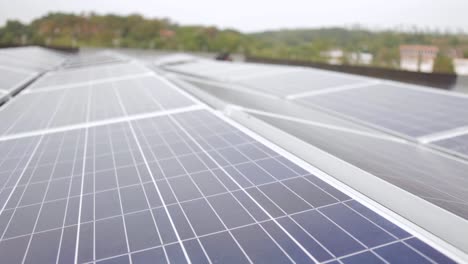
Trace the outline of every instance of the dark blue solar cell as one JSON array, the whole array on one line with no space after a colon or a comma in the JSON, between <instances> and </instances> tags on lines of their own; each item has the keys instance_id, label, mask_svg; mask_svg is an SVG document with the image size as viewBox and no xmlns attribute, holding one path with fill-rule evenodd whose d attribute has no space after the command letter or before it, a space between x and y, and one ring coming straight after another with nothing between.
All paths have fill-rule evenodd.
<instances>
[{"instance_id":1,"label":"dark blue solar cell","mask_svg":"<svg viewBox=\"0 0 468 264\"><path fill-rule=\"evenodd\" d=\"M424 242L417 238L411 238L407 240L404 241L412 247L438 263L455 263L453 260L449 259L449 258L433 248L426 244Z\"/></svg>"},{"instance_id":2,"label":"dark blue solar cell","mask_svg":"<svg viewBox=\"0 0 468 264\"><path fill-rule=\"evenodd\" d=\"M138 172L135 167L131 166L133 167L125 167L117 168L116 171L117 171L118 183L120 187L132 185L140 183L139 177L138 176Z\"/></svg>"},{"instance_id":3,"label":"dark blue solar cell","mask_svg":"<svg viewBox=\"0 0 468 264\"><path fill-rule=\"evenodd\" d=\"M320 214L316 211L309 211L292 216L305 230L315 238L333 254L338 257L343 256L366 248L363 246L333 223Z\"/></svg>"},{"instance_id":4,"label":"dark blue solar cell","mask_svg":"<svg viewBox=\"0 0 468 264\"><path fill-rule=\"evenodd\" d=\"M276 217L284 216L286 214L276 205L266 196L257 189L257 188L253 187L253 188L246 189L247 193L267 212L271 215L271 216Z\"/></svg>"},{"instance_id":5,"label":"dark blue solar cell","mask_svg":"<svg viewBox=\"0 0 468 264\"><path fill-rule=\"evenodd\" d=\"M72 226L65 228L63 231L63 235L61 245L58 262L59 264L72 263L74 260L75 256L76 244L77 226Z\"/></svg>"},{"instance_id":6,"label":"dark blue solar cell","mask_svg":"<svg viewBox=\"0 0 468 264\"><path fill-rule=\"evenodd\" d=\"M342 192L333 187L329 184L320 179L315 176L311 175L307 176L306 175L307 180L311 181L311 182L319 187L332 196L340 201L344 201L352 199L351 198Z\"/></svg>"},{"instance_id":7,"label":"dark blue solar cell","mask_svg":"<svg viewBox=\"0 0 468 264\"><path fill-rule=\"evenodd\" d=\"M297 174L293 171L282 164L276 160L271 158L268 159L260 160L256 162L257 164L278 180L281 180L297 176Z\"/></svg>"},{"instance_id":8,"label":"dark blue solar cell","mask_svg":"<svg viewBox=\"0 0 468 264\"><path fill-rule=\"evenodd\" d=\"M307 202L312 205L316 207L327 205L338 202L335 198L330 195L303 178L296 178L287 180L283 181L284 186L285 185Z\"/></svg>"},{"instance_id":9,"label":"dark blue solar cell","mask_svg":"<svg viewBox=\"0 0 468 264\"><path fill-rule=\"evenodd\" d=\"M95 226L96 256L97 259L106 258L113 256L122 254L127 252L127 248L124 228L123 221L122 217L115 217L95 222Z\"/></svg>"},{"instance_id":10,"label":"dark blue solar cell","mask_svg":"<svg viewBox=\"0 0 468 264\"><path fill-rule=\"evenodd\" d=\"M414 264L431 263L431 262L418 253L402 243L396 243L375 249L375 252L387 261L391 263Z\"/></svg>"},{"instance_id":11,"label":"dark blue solar cell","mask_svg":"<svg viewBox=\"0 0 468 264\"><path fill-rule=\"evenodd\" d=\"M193 239L185 241L184 240L183 244L192 263L206 264L210 263L206 256L198 240L196 239Z\"/></svg>"},{"instance_id":12,"label":"dark blue solar cell","mask_svg":"<svg viewBox=\"0 0 468 264\"><path fill-rule=\"evenodd\" d=\"M106 259L101 261L97 261L96 264L130 264L129 256L128 255L124 255L124 256L115 257L115 258Z\"/></svg>"},{"instance_id":13,"label":"dark blue solar cell","mask_svg":"<svg viewBox=\"0 0 468 264\"><path fill-rule=\"evenodd\" d=\"M192 230L189 223L186 218L180 207L180 205L176 204L177 205L172 205L167 207L172 220L181 239L186 239L193 238L195 235Z\"/></svg>"},{"instance_id":14,"label":"dark blue solar cell","mask_svg":"<svg viewBox=\"0 0 468 264\"><path fill-rule=\"evenodd\" d=\"M190 201L182 204L182 206L185 212L197 235L202 235L211 233L223 230L224 228L222 224L211 208L209 206L206 201L201 199L201 200Z\"/></svg>"},{"instance_id":15,"label":"dark blue solar cell","mask_svg":"<svg viewBox=\"0 0 468 264\"><path fill-rule=\"evenodd\" d=\"M105 190L112 189L117 187L116 179L114 170L109 170L105 171L95 172L95 187L96 191L100 191Z\"/></svg>"},{"instance_id":16,"label":"dark blue solar cell","mask_svg":"<svg viewBox=\"0 0 468 264\"><path fill-rule=\"evenodd\" d=\"M246 210L242 208L241 204L239 204L231 194L216 195L218 196L209 197L208 200L223 222L228 228L234 228L240 226L246 225L255 222L253 218L250 216Z\"/></svg>"},{"instance_id":17,"label":"dark blue solar cell","mask_svg":"<svg viewBox=\"0 0 468 264\"><path fill-rule=\"evenodd\" d=\"M195 155L186 155L178 158L180 162L184 168L189 174L197 172L206 170L208 169L200 159Z\"/></svg>"},{"instance_id":18,"label":"dark blue solar cell","mask_svg":"<svg viewBox=\"0 0 468 264\"><path fill-rule=\"evenodd\" d=\"M29 185L26 189L22 198L19 204L20 206L24 206L38 203L42 202L47 186L47 182L42 182L44 183L38 183Z\"/></svg>"},{"instance_id":19,"label":"dark blue solar cell","mask_svg":"<svg viewBox=\"0 0 468 264\"><path fill-rule=\"evenodd\" d=\"M386 263L380 259L374 254L368 251L361 253L348 257L341 259L341 261L345 264L373 264Z\"/></svg>"},{"instance_id":20,"label":"dark blue solar cell","mask_svg":"<svg viewBox=\"0 0 468 264\"><path fill-rule=\"evenodd\" d=\"M203 237L200 238L200 241L203 245L212 263L240 264L246 263L245 264L249 263L248 259L246 258L244 254L228 232L223 232Z\"/></svg>"},{"instance_id":21,"label":"dark blue solar cell","mask_svg":"<svg viewBox=\"0 0 468 264\"><path fill-rule=\"evenodd\" d=\"M261 184L263 184L275 181L275 179L255 164L251 163L246 163L242 164L239 164L235 166L240 172L254 184L256 185Z\"/></svg>"},{"instance_id":22,"label":"dark blue solar cell","mask_svg":"<svg viewBox=\"0 0 468 264\"><path fill-rule=\"evenodd\" d=\"M268 184L257 187L286 213L289 214L295 213L313 208L298 196L281 184L279 183L272 183Z\"/></svg>"},{"instance_id":23,"label":"dark blue solar cell","mask_svg":"<svg viewBox=\"0 0 468 264\"><path fill-rule=\"evenodd\" d=\"M202 197L202 195L195 184L193 182L189 176L182 176L178 177L175 177L168 180L174 192L177 197L179 202L188 201L186 200L191 200Z\"/></svg>"},{"instance_id":24,"label":"dark blue solar cell","mask_svg":"<svg viewBox=\"0 0 468 264\"><path fill-rule=\"evenodd\" d=\"M286 263L290 261L286 255L282 251L258 225L253 225L233 230L232 233L251 260L255 263L263 262L268 263Z\"/></svg>"},{"instance_id":25,"label":"dark blue solar cell","mask_svg":"<svg viewBox=\"0 0 468 264\"><path fill-rule=\"evenodd\" d=\"M240 187L230 176L226 174L226 172L220 169L214 169L216 170L212 170L213 174L222 182L223 186L227 188L230 191L234 191L240 189ZM235 170L229 170L229 168L226 168L227 173L228 173L233 177L231 173L230 172Z\"/></svg>"},{"instance_id":26,"label":"dark blue solar cell","mask_svg":"<svg viewBox=\"0 0 468 264\"><path fill-rule=\"evenodd\" d=\"M185 255L179 243L175 243L177 244L173 244L166 246L165 247L168 257L170 263L182 263L180 264L188 263Z\"/></svg>"},{"instance_id":27,"label":"dark blue solar cell","mask_svg":"<svg viewBox=\"0 0 468 264\"><path fill-rule=\"evenodd\" d=\"M152 210L155 217L158 230L162 239L162 242L165 244L177 241L177 238L173 228L168 217L164 208L157 208Z\"/></svg>"},{"instance_id":28,"label":"dark blue solar cell","mask_svg":"<svg viewBox=\"0 0 468 264\"><path fill-rule=\"evenodd\" d=\"M166 258L164 252L162 248L153 248L155 249L151 249L134 253L131 255L132 263L135 264L145 264L154 262L157 259L158 263L165 264L167 263Z\"/></svg>"},{"instance_id":29,"label":"dark blue solar cell","mask_svg":"<svg viewBox=\"0 0 468 264\"><path fill-rule=\"evenodd\" d=\"M2 262L7 263L21 263L26 252L26 249L29 242L30 236L23 236L21 237L20 237L3 241L0 244L0 254L2 257Z\"/></svg>"},{"instance_id":30,"label":"dark blue solar cell","mask_svg":"<svg viewBox=\"0 0 468 264\"><path fill-rule=\"evenodd\" d=\"M161 206L162 206L162 203L153 182L149 182L149 183L144 184L144 187L148 201L152 209L153 208Z\"/></svg>"},{"instance_id":31,"label":"dark blue solar cell","mask_svg":"<svg viewBox=\"0 0 468 264\"><path fill-rule=\"evenodd\" d=\"M366 219L356 213L344 205L340 204L337 204L318 209L323 213L332 220L332 221L340 226L357 239L368 247L373 247L384 244L388 243L395 240L395 238L391 236L386 232Z\"/></svg>"},{"instance_id":32,"label":"dark blue solar cell","mask_svg":"<svg viewBox=\"0 0 468 264\"><path fill-rule=\"evenodd\" d=\"M34 205L32 206L23 207L17 209L14 214L4 236L6 238L14 237L31 233L33 231L34 225L41 205Z\"/></svg>"},{"instance_id":33,"label":"dark blue solar cell","mask_svg":"<svg viewBox=\"0 0 468 264\"><path fill-rule=\"evenodd\" d=\"M117 190L111 190L107 191L101 192L95 194L95 216L96 220L113 216L120 215L121 213L119 195Z\"/></svg>"},{"instance_id":34,"label":"dark blue solar cell","mask_svg":"<svg viewBox=\"0 0 468 264\"><path fill-rule=\"evenodd\" d=\"M218 149L218 153L230 164L232 165L246 162L250 161L248 159L248 158L243 155L237 150L235 148L227 147L229 148Z\"/></svg>"},{"instance_id":35,"label":"dark blue solar cell","mask_svg":"<svg viewBox=\"0 0 468 264\"><path fill-rule=\"evenodd\" d=\"M165 180L159 180L161 181L157 181L156 184L163 199L164 204L172 204L177 202L176 198L173 193L167 181Z\"/></svg>"},{"instance_id":36,"label":"dark blue solar cell","mask_svg":"<svg viewBox=\"0 0 468 264\"><path fill-rule=\"evenodd\" d=\"M261 208L243 191L236 191L232 193L243 206L247 211L249 211L250 215L255 218L256 221L263 221L268 219L269 218Z\"/></svg>"},{"instance_id":37,"label":"dark blue solar cell","mask_svg":"<svg viewBox=\"0 0 468 264\"><path fill-rule=\"evenodd\" d=\"M226 188L223 186L222 182L220 182L212 172L208 171L203 171L205 172L199 172L194 174L190 174L193 180L201 191L205 196L213 195L225 192L227 192Z\"/></svg>"},{"instance_id":38,"label":"dark blue solar cell","mask_svg":"<svg viewBox=\"0 0 468 264\"><path fill-rule=\"evenodd\" d=\"M94 230L92 222L84 224L81 224L79 232L79 241L78 262L87 262L92 261L94 257L93 256L94 247L95 247L93 235Z\"/></svg>"},{"instance_id":39,"label":"dark blue solar cell","mask_svg":"<svg viewBox=\"0 0 468 264\"><path fill-rule=\"evenodd\" d=\"M321 262L328 260L333 258L333 256L315 240L299 226L288 217L284 217L278 219L279 224L297 241L317 260Z\"/></svg>"},{"instance_id":40,"label":"dark blue solar cell","mask_svg":"<svg viewBox=\"0 0 468 264\"><path fill-rule=\"evenodd\" d=\"M125 215L125 220L130 250L134 251L157 246L161 244L152 216L149 210L145 211L132 214Z\"/></svg>"},{"instance_id":41,"label":"dark blue solar cell","mask_svg":"<svg viewBox=\"0 0 468 264\"><path fill-rule=\"evenodd\" d=\"M185 174L186 173L182 166L177 159L173 158L169 159L163 160L158 161L163 171L165 177L168 178Z\"/></svg>"},{"instance_id":42,"label":"dark blue solar cell","mask_svg":"<svg viewBox=\"0 0 468 264\"><path fill-rule=\"evenodd\" d=\"M262 159L264 158L268 158L269 156L258 148L253 144L247 144L245 145L237 146L236 148L243 154L252 160Z\"/></svg>"},{"instance_id":43,"label":"dark blue solar cell","mask_svg":"<svg viewBox=\"0 0 468 264\"><path fill-rule=\"evenodd\" d=\"M244 188L245 188L249 187L253 185L246 177L233 167L224 167L225 171L230 175L223 174L224 178L229 178L229 180L224 180L232 183L232 188L230 189L234 190L238 189L237 185L239 185ZM235 184L234 182L235 180Z\"/></svg>"},{"instance_id":44,"label":"dark blue solar cell","mask_svg":"<svg viewBox=\"0 0 468 264\"><path fill-rule=\"evenodd\" d=\"M299 175L306 176L304 175L309 175L310 173L304 169L300 167L294 163L282 156L277 156L276 159L284 165L290 169L294 171Z\"/></svg>"},{"instance_id":45,"label":"dark blue solar cell","mask_svg":"<svg viewBox=\"0 0 468 264\"><path fill-rule=\"evenodd\" d=\"M121 201L123 209L123 211L125 214L137 211L148 209L148 205L146 199L145 194L141 185L135 185L137 186L133 186L122 188L120 189Z\"/></svg>"},{"instance_id":46,"label":"dark blue solar cell","mask_svg":"<svg viewBox=\"0 0 468 264\"><path fill-rule=\"evenodd\" d=\"M67 200L59 200L57 201L51 202L43 204L35 230L36 232L48 230L57 228L62 227L65 213L66 206Z\"/></svg>"},{"instance_id":47,"label":"dark blue solar cell","mask_svg":"<svg viewBox=\"0 0 468 264\"><path fill-rule=\"evenodd\" d=\"M410 234L391 222L356 201L353 200L345 203L348 205L354 210L370 220L374 223L381 227L398 238L400 239L405 238L411 236Z\"/></svg>"},{"instance_id":48,"label":"dark blue solar cell","mask_svg":"<svg viewBox=\"0 0 468 264\"><path fill-rule=\"evenodd\" d=\"M290 257L294 262L299 263L315 263L297 244L297 243L292 240L277 224L272 221L268 221L261 224L266 231L283 249Z\"/></svg>"}]
</instances>

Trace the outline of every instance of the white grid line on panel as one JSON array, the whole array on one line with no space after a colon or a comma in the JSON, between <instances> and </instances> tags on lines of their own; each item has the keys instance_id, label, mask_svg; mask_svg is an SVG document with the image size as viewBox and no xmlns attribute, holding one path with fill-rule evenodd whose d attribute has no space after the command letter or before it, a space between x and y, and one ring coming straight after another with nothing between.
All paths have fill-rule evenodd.
<instances>
[{"instance_id":1,"label":"white grid line on panel","mask_svg":"<svg viewBox=\"0 0 468 264\"><path fill-rule=\"evenodd\" d=\"M128 121L144 119L160 116L175 114L180 113L193 111L202 109L206 109L206 105L192 105L192 106L177 108L169 110L152 112L121 117L108 119L105 120L95 121L73 125L45 129L29 132L13 134L0 137L0 141L29 137L34 136L50 134L54 133L63 132L71 130L87 128L106 125Z\"/></svg>"},{"instance_id":2,"label":"white grid line on panel","mask_svg":"<svg viewBox=\"0 0 468 264\"><path fill-rule=\"evenodd\" d=\"M76 82L68 84L60 85L55 85L33 88L35 89L29 89L24 91L24 94L30 94L37 93L54 91L63 89L72 88L78 88L84 86L90 86L98 84L102 84L112 82L128 80L134 79L151 76L154 76L154 73L150 72L144 72L146 73L127 75L123 75L125 76L107 78L81 82Z\"/></svg>"},{"instance_id":3,"label":"white grid line on panel","mask_svg":"<svg viewBox=\"0 0 468 264\"><path fill-rule=\"evenodd\" d=\"M304 248L302 244L297 241L275 218L264 208L246 191L242 187L238 182L238 181L233 178L211 155L205 151L205 153L225 174L229 176L234 183L243 191L245 195L250 198L252 202L253 202L276 224L305 254L312 260L317 263L319 262L313 256ZM204 149L197 140L194 139L190 134L176 119L171 116L171 120L201 149Z\"/></svg>"},{"instance_id":4,"label":"white grid line on panel","mask_svg":"<svg viewBox=\"0 0 468 264\"><path fill-rule=\"evenodd\" d=\"M85 129L84 143L83 158L82 165L81 180L80 191L79 208L78 215L77 228L77 232L75 246L75 250L74 263L77 264L78 262L79 246L80 236L81 218L82 208L83 198L84 184L86 172L86 164L88 148L89 129L87 126ZM90 115L90 104L88 103L87 105L86 120L89 121ZM88 100L90 100L91 95L92 94L88 93Z\"/></svg>"}]
</instances>

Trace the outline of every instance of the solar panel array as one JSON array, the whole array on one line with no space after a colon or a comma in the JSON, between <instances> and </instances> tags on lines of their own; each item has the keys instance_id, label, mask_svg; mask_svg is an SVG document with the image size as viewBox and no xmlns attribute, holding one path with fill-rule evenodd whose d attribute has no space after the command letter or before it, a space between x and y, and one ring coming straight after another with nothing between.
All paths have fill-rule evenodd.
<instances>
[{"instance_id":1,"label":"solar panel array","mask_svg":"<svg viewBox=\"0 0 468 264\"><path fill-rule=\"evenodd\" d=\"M445 133L468 126L468 96L460 94L436 91L432 89L405 85L346 74L333 73L321 70L287 66L275 66L256 64L213 62L200 60L182 64L165 66L167 70L190 75L224 82L229 81L237 89L240 85L244 89L275 95L309 107L317 109L366 125L370 127L415 141L437 134ZM444 143L440 148L452 153L464 154L456 147ZM463 145L468 145L466 138L458 138L457 142L463 141Z\"/></svg>"},{"instance_id":2,"label":"solar panel array","mask_svg":"<svg viewBox=\"0 0 468 264\"><path fill-rule=\"evenodd\" d=\"M41 85L17 96L0 109L0 119L3 124L0 141L0 188L0 258L6 263L147 263L156 261L160 263L381 263L455 263L444 255L415 236L413 232L363 205L351 192L344 193L331 185L329 177L293 162L289 154L281 153L271 144L229 121L187 95L155 73L118 80L121 73L108 67L106 79L70 77L71 70L53 72L43 77L53 81L38 81ZM65 74L70 82L63 84L59 74Z\"/></svg>"}]
</instances>

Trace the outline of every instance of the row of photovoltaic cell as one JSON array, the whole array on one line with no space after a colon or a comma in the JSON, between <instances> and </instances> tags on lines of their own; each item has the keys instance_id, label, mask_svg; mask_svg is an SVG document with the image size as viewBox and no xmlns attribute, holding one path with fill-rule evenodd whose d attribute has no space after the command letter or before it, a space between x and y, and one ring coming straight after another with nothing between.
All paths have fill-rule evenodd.
<instances>
[{"instance_id":1,"label":"row of photovoltaic cell","mask_svg":"<svg viewBox=\"0 0 468 264\"><path fill-rule=\"evenodd\" d=\"M24 94L19 96L0 111L0 119L2 123L0 134L9 135L84 123L109 119L153 112L161 110L178 108L193 105L195 103L154 76L149 76L113 82L101 83L93 85L92 84L70 88L44 92ZM127 114L123 111L121 104L126 108Z\"/></svg>"},{"instance_id":2,"label":"row of photovoltaic cell","mask_svg":"<svg viewBox=\"0 0 468 264\"><path fill-rule=\"evenodd\" d=\"M44 89L48 89L56 87L63 87L69 85L76 85L82 83L87 83L104 79L119 78L141 74L149 73L150 71L142 66L134 63L120 63L116 64L101 65L94 67L89 67L77 69L56 71L45 76L34 83L27 89L37 91Z\"/></svg>"},{"instance_id":3,"label":"row of photovoltaic cell","mask_svg":"<svg viewBox=\"0 0 468 264\"><path fill-rule=\"evenodd\" d=\"M89 128L87 132L82 129L0 143L23 146L11 157L7 153L0 157L7 162L31 155L31 145L41 140L28 165L21 164L22 175L12 174L10 182L2 186L1 198L6 193L11 193L9 200L1 199L1 204L4 208L0 216L0 257L8 263L71 263L77 256L78 262L113 263L147 263L156 260L160 263L186 263L184 250L192 263L312 263L308 253L321 262L340 263L432 263L454 263L449 259L418 239L247 135L206 111L195 111L180 114ZM3 162L0 170L8 174L13 169Z\"/></svg>"},{"instance_id":4,"label":"row of photovoltaic cell","mask_svg":"<svg viewBox=\"0 0 468 264\"><path fill-rule=\"evenodd\" d=\"M407 88L396 85L378 84L373 85L369 83L371 79L343 74L330 73L325 71L290 67L268 66L252 64L209 62L201 60L189 63L166 67L167 69L217 80L228 80L252 89L285 97L311 92L311 96L306 96L295 99L300 103L307 106L320 109L393 133L415 140L420 137L451 130L468 125L468 97ZM464 155L463 150L448 144L443 144L444 148ZM360 87L327 93L327 90L345 88L355 85L365 85ZM453 139L464 145L468 144L463 138ZM325 92L322 94L313 94L314 91Z\"/></svg>"},{"instance_id":5,"label":"row of photovoltaic cell","mask_svg":"<svg viewBox=\"0 0 468 264\"><path fill-rule=\"evenodd\" d=\"M81 54L73 56L66 61L63 65L64 68L73 68L86 67L103 64L113 63L124 62L125 60L119 57L103 52L99 52L94 54L93 53L89 54Z\"/></svg>"}]
</instances>

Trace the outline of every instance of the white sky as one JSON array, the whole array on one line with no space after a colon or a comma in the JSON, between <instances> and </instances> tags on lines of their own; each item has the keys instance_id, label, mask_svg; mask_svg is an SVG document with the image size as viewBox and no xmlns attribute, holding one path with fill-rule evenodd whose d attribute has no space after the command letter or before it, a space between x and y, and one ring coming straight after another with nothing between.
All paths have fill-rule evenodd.
<instances>
[{"instance_id":1,"label":"white sky","mask_svg":"<svg viewBox=\"0 0 468 264\"><path fill-rule=\"evenodd\" d=\"M453 31L461 29L468 33L468 0L319 0L234 0L230 1L212 0L131 0L123 1L109 0L0 0L0 25L4 24L7 19L18 19L24 22L28 22L51 11L61 11L77 13L83 11L94 11L98 13L112 13L121 14L138 13L147 17L168 18L181 24L192 24L213 25L223 28L233 28L246 32L285 28L312 28L328 26L348 26L358 23L369 28L392 28L402 25L406 26L415 25L421 28L430 28L449 29Z\"/></svg>"}]
</instances>

